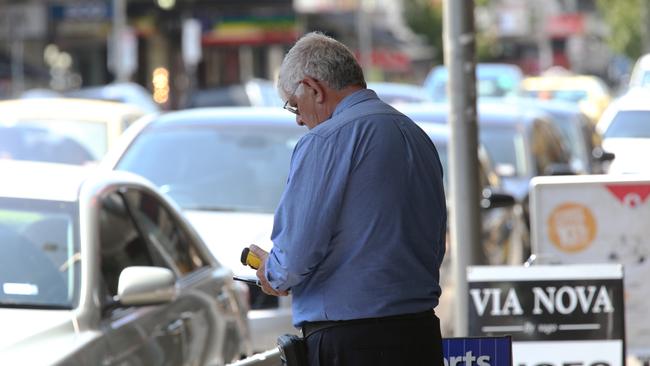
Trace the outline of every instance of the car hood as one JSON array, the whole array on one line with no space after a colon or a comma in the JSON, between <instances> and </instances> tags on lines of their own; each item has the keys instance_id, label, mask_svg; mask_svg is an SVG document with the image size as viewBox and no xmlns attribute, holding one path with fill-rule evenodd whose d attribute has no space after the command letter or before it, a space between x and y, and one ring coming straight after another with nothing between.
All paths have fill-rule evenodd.
<instances>
[{"instance_id":1,"label":"car hood","mask_svg":"<svg viewBox=\"0 0 650 366\"><path fill-rule=\"evenodd\" d=\"M650 155L650 139L644 138L608 138L603 141L602 145L604 150L615 154L615 159L611 162L608 173L612 174L641 173L650 172L650 166L644 162L645 157Z\"/></svg>"},{"instance_id":2,"label":"car hood","mask_svg":"<svg viewBox=\"0 0 650 366\"><path fill-rule=\"evenodd\" d=\"M218 261L225 266L230 268L235 274L242 275L254 276L255 272L251 269L242 265L240 261L242 249L253 243L268 251L272 248L272 243L270 239L273 224L273 214L257 213L196 211L188 210L184 213Z\"/></svg>"},{"instance_id":3,"label":"car hood","mask_svg":"<svg viewBox=\"0 0 650 366\"><path fill-rule=\"evenodd\" d=\"M73 311L64 310L41 310L0 308L0 324L3 324L3 329L11 331L0 332L0 363L4 365L8 362L21 361L14 364L53 363L72 354L74 350L86 342L82 339L90 335L75 328Z\"/></svg>"}]
</instances>

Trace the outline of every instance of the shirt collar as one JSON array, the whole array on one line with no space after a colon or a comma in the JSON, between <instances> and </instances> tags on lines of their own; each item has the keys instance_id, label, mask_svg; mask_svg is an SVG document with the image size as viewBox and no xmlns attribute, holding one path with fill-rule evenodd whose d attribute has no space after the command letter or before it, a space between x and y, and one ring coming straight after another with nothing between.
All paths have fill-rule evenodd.
<instances>
[{"instance_id":1,"label":"shirt collar","mask_svg":"<svg viewBox=\"0 0 650 366\"><path fill-rule=\"evenodd\" d=\"M376 99L378 98L376 94L373 90L369 89L361 89L347 96L341 100L335 109L331 117L329 118L333 118L342 112L346 109L364 101L371 99Z\"/></svg>"}]
</instances>

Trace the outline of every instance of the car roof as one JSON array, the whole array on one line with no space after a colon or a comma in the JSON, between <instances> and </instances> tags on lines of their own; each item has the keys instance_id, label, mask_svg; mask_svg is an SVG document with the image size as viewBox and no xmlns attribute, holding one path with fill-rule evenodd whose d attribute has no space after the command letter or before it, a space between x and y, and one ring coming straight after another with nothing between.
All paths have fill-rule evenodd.
<instances>
[{"instance_id":1,"label":"car roof","mask_svg":"<svg viewBox=\"0 0 650 366\"><path fill-rule=\"evenodd\" d=\"M92 172L93 167L61 164L0 159L0 174L3 178L0 187L0 196L5 197L64 201L72 202L78 200L78 194L81 184Z\"/></svg>"},{"instance_id":2,"label":"car roof","mask_svg":"<svg viewBox=\"0 0 650 366\"><path fill-rule=\"evenodd\" d=\"M303 128L307 132L306 128L298 126L294 115L283 109L278 107L212 107L204 108L188 109L163 113L151 121L150 125L158 127L166 126L209 125L232 125L277 126L277 125L290 127Z\"/></svg>"},{"instance_id":3,"label":"car roof","mask_svg":"<svg viewBox=\"0 0 650 366\"><path fill-rule=\"evenodd\" d=\"M639 87L637 88L632 88L615 100L611 105L618 110L650 110L650 103L648 103L650 96L650 89L643 87Z\"/></svg>"},{"instance_id":4,"label":"car roof","mask_svg":"<svg viewBox=\"0 0 650 366\"><path fill-rule=\"evenodd\" d=\"M146 113L135 106L117 102L68 98L29 98L27 99L17 99L0 101L0 120L18 120L28 118L63 119L61 118L99 121L105 121L117 116L133 114L138 116Z\"/></svg>"},{"instance_id":5,"label":"car roof","mask_svg":"<svg viewBox=\"0 0 650 366\"><path fill-rule=\"evenodd\" d=\"M502 98L491 98L487 97L478 100L477 105L478 121L480 124L501 125L513 125L520 124L529 125L538 118L545 116L542 110L538 108L531 108L531 104L518 99L518 98L506 101ZM448 103L423 103L423 104L400 105L397 109L408 116L414 121L419 122L448 123L449 109Z\"/></svg>"},{"instance_id":6,"label":"car roof","mask_svg":"<svg viewBox=\"0 0 650 366\"><path fill-rule=\"evenodd\" d=\"M589 75L553 75L551 76L533 76L525 77L522 81L522 85L524 89L533 89L554 90L570 88L574 89L578 87L587 88L597 86L602 86L602 81L595 76Z\"/></svg>"}]
</instances>

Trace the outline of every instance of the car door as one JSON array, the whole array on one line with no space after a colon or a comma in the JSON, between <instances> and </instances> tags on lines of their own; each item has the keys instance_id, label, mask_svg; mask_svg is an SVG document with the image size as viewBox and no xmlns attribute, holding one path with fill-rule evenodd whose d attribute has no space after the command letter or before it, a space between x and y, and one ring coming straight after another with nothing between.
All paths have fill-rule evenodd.
<instances>
[{"instance_id":1,"label":"car door","mask_svg":"<svg viewBox=\"0 0 650 366\"><path fill-rule=\"evenodd\" d=\"M199 238L191 234L182 221L180 214L167 204L156 194L143 190L129 189L124 195L136 223L148 233L150 242L164 255L166 261L171 263L178 275L178 286L179 292L178 301L183 332L183 363L191 365L205 364L206 360L221 360L230 361L240 356L240 334L232 334L226 333L236 326L238 312L233 309L235 295L226 285L226 278L230 277L230 272L223 268L219 269L215 260L210 258L207 250L198 242Z\"/></svg>"},{"instance_id":2,"label":"car door","mask_svg":"<svg viewBox=\"0 0 650 366\"><path fill-rule=\"evenodd\" d=\"M184 305L176 301L158 305L125 307L114 303L113 298L117 293L119 275L124 268L131 266L158 266L177 271L165 258L165 254L150 240L151 234L148 228L140 226L133 218L133 213L126 200L127 190L112 190L100 198L99 219L100 267L102 288L102 314L101 327L109 344L111 355L101 363L111 365L182 365L186 355L184 321Z\"/></svg>"}]
</instances>

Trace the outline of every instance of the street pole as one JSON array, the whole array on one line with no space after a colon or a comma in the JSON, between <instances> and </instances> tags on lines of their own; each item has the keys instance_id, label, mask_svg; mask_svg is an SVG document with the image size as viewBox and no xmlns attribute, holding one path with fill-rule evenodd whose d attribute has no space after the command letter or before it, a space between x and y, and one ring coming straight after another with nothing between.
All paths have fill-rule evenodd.
<instances>
[{"instance_id":1,"label":"street pole","mask_svg":"<svg viewBox=\"0 0 650 366\"><path fill-rule=\"evenodd\" d=\"M365 77L368 78L372 65L371 52L372 54L372 23L368 13L370 11L367 0L361 0L358 2L357 15L357 23L358 45L360 63L365 72Z\"/></svg>"},{"instance_id":2,"label":"street pole","mask_svg":"<svg viewBox=\"0 0 650 366\"><path fill-rule=\"evenodd\" d=\"M123 46L121 43L126 30L126 0L113 0L112 5L113 18L112 41L112 48L113 60L112 58L113 71L115 76L115 80L119 82L124 82L129 81L129 73L126 69L124 60L125 54Z\"/></svg>"},{"instance_id":3,"label":"street pole","mask_svg":"<svg viewBox=\"0 0 650 366\"><path fill-rule=\"evenodd\" d=\"M473 0L444 0L443 5L444 59L448 72L447 94L449 98L449 124L451 128L450 151L450 164L451 204L449 208L452 268L455 285L454 334L459 337L468 335L468 289L466 267L470 265L481 263L483 251L480 246L480 234L481 230L479 210L478 146L476 100L475 51L474 8Z\"/></svg>"}]
</instances>

